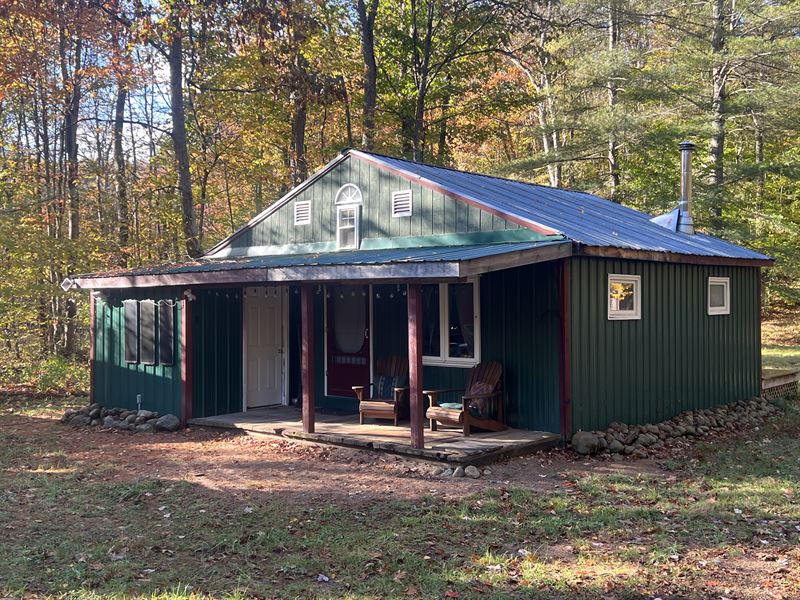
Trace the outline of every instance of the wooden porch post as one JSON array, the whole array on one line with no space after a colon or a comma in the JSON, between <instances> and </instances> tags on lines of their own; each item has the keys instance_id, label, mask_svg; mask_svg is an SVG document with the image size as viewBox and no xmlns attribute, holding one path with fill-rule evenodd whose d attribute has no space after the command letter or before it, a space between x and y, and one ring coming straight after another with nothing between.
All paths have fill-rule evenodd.
<instances>
[{"instance_id":1,"label":"wooden porch post","mask_svg":"<svg viewBox=\"0 0 800 600\"><path fill-rule=\"evenodd\" d=\"M302 382L302 410L303 432L308 433L315 433L315 399L314 376L314 363L313 359L314 349L313 341L314 327L314 294L311 286L304 284L301 288L301 360Z\"/></svg>"},{"instance_id":2,"label":"wooden porch post","mask_svg":"<svg viewBox=\"0 0 800 600\"><path fill-rule=\"evenodd\" d=\"M185 425L188 420L192 418L193 351L192 338L192 311L193 301L188 297L184 296L182 301L181 322L180 338L181 362L181 422Z\"/></svg>"},{"instance_id":3,"label":"wooden porch post","mask_svg":"<svg viewBox=\"0 0 800 600\"><path fill-rule=\"evenodd\" d=\"M408 347L409 369L410 418L411 440L414 448L424 448L423 418L424 419L422 367L422 297L420 284L408 284Z\"/></svg>"},{"instance_id":4,"label":"wooden porch post","mask_svg":"<svg viewBox=\"0 0 800 600\"><path fill-rule=\"evenodd\" d=\"M95 321L96 317L96 298L92 292L90 292L89 297L90 321L89 337L90 339L89 357L90 377L90 394L89 403L94 405L95 401L94 368L95 359L96 329Z\"/></svg>"}]
</instances>

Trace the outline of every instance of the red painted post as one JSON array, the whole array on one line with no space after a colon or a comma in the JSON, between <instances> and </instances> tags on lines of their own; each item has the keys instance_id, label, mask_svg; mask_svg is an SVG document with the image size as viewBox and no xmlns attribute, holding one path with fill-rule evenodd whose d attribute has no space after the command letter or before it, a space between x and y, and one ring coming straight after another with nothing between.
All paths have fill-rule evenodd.
<instances>
[{"instance_id":1,"label":"red painted post","mask_svg":"<svg viewBox=\"0 0 800 600\"><path fill-rule=\"evenodd\" d=\"M192 340L192 301L185 296L181 303L181 331L180 335L181 363L181 422L185 425L188 420L192 418L193 351Z\"/></svg>"},{"instance_id":2,"label":"red painted post","mask_svg":"<svg viewBox=\"0 0 800 600\"><path fill-rule=\"evenodd\" d=\"M314 295L312 287L304 284L301 288L301 339L302 401L302 410L303 432L308 433L315 433L315 399L314 376L314 363L313 359L314 349L313 339L314 329Z\"/></svg>"},{"instance_id":3,"label":"red painted post","mask_svg":"<svg viewBox=\"0 0 800 600\"><path fill-rule=\"evenodd\" d=\"M92 292L89 296L90 320L89 338L90 340L89 356L90 378L90 396L89 403L92 404L95 402L95 392L94 377L95 349L96 339L95 341L96 329L95 321L96 315L96 298Z\"/></svg>"},{"instance_id":4,"label":"red painted post","mask_svg":"<svg viewBox=\"0 0 800 600\"><path fill-rule=\"evenodd\" d=\"M424 420L422 361L422 297L420 284L409 284L407 296L408 300L408 347L409 369L410 418L411 440L414 448L424 448L423 418Z\"/></svg>"}]
</instances>

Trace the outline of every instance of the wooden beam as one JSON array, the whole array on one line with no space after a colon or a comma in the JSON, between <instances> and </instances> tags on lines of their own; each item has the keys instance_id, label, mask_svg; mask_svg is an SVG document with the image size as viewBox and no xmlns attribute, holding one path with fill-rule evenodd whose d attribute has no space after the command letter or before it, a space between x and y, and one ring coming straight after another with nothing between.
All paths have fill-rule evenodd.
<instances>
[{"instance_id":1,"label":"wooden beam","mask_svg":"<svg viewBox=\"0 0 800 600\"><path fill-rule=\"evenodd\" d=\"M181 422L185 425L188 420L192 418L193 361L192 326L193 301L185 297L181 302L181 327L180 331L181 367Z\"/></svg>"},{"instance_id":2,"label":"wooden beam","mask_svg":"<svg viewBox=\"0 0 800 600\"><path fill-rule=\"evenodd\" d=\"M407 293L408 311L408 349L409 371L410 419L411 439L413 448L424 448L424 440L423 421L424 417L423 394L422 338L422 288L420 284L409 284Z\"/></svg>"},{"instance_id":3,"label":"wooden beam","mask_svg":"<svg viewBox=\"0 0 800 600\"><path fill-rule=\"evenodd\" d=\"M186 273L158 274L126 275L113 275L93 277L76 277L74 280L80 289L103 289L198 285L219 284L250 283L263 283L267 281L267 273L265 268L247 268L239 269L221 270Z\"/></svg>"},{"instance_id":4,"label":"wooden beam","mask_svg":"<svg viewBox=\"0 0 800 600\"><path fill-rule=\"evenodd\" d=\"M560 262L560 270L559 274L560 284L560 318L561 340L559 357L560 385L560 408L561 430L564 441L568 441L571 437L572 429L571 382L571 349L570 326L571 287L570 282L570 258L563 258Z\"/></svg>"},{"instance_id":5,"label":"wooden beam","mask_svg":"<svg viewBox=\"0 0 800 600\"><path fill-rule=\"evenodd\" d=\"M388 280L399 279L406 280L410 279L445 278L458 278L460 271L458 262L446 262L434 261L428 262L416 261L416 262L362 265L297 266L269 268L267 275L268 281L273 282L296 281L350 281L384 279Z\"/></svg>"},{"instance_id":6,"label":"wooden beam","mask_svg":"<svg viewBox=\"0 0 800 600\"><path fill-rule=\"evenodd\" d=\"M545 243L534 248L512 252L508 252L462 262L460 272L461 277L467 277L490 272L559 259L570 256L572 252L572 243L568 241L559 241L557 242Z\"/></svg>"},{"instance_id":7,"label":"wooden beam","mask_svg":"<svg viewBox=\"0 0 800 600\"><path fill-rule=\"evenodd\" d=\"M302 414L303 432L308 433L315 433L315 413L314 358L314 292L312 286L304 285L301 289L301 344L302 398Z\"/></svg>"},{"instance_id":8,"label":"wooden beam","mask_svg":"<svg viewBox=\"0 0 800 600\"><path fill-rule=\"evenodd\" d=\"M96 326L95 322L96 316L96 302L97 300L94 295L90 294L89 299L90 319L89 342L90 340L89 356L90 378L90 392L89 403L94 405L95 401L94 369L95 357L95 346Z\"/></svg>"},{"instance_id":9,"label":"wooden beam","mask_svg":"<svg viewBox=\"0 0 800 600\"><path fill-rule=\"evenodd\" d=\"M775 263L774 259L748 259L717 256L704 256L700 255L650 251L610 247L580 246L574 254L597 257L675 263L707 265L756 267L765 266L769 267Z\"/></svg>"}]
</instances>

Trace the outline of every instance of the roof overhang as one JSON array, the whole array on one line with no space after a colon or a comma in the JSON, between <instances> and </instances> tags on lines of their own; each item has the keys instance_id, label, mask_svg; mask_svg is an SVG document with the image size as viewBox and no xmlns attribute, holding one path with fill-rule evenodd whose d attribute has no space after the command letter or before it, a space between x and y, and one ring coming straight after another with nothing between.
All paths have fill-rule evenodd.
<instances>
[{"instance_id":1,"label":"roof overhang","mask_svg":"<svg viewBox=\"0 0 800 600\"><path fill-rule=\"evenodd\" d=\"M760 267L772 267L775 261L771 258L760 259L754 258L744 258L690 254L631 249L607 246L585 246L576 244L575 255L581 255L631 260L706 265L733 266Z\"/></svg>"},{"instance_id":2,"label":"roof overhang","mask_svg":"<svg viewBox=\"0 0 800 600\"><path fill-rule=\"evenodd\" d=\"M232 261L209 261L201 263L203 269L152 273L142 272L77 276L63 281L65 289L79 288L88 290L210 285L250 285L270 283L302 283L348 281L416 282L430 280L458 280L494 271L563 258L572 255L572 243L568 241L550 241L542 243L520 244L507 244L509 251L502 251L504 244L486 246L486 255L473 251L470 258L458 258L456 249L452 259L432 260L415 259L380 262L372 264L343 263L339 264L289 264L263 267L259 266L243 267Z\"/></svg>"}]
</instances>

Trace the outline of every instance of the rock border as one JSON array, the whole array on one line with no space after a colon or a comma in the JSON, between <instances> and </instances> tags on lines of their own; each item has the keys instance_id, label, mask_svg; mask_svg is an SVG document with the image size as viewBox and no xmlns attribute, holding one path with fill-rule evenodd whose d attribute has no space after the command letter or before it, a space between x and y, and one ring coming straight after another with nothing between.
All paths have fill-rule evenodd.
<instances>
[{"instance_id":1,"label":"rock border","mask_svg":"<svg viewBox=\"0 0 800 600\"><path fill-rule=\"evenodd\" d=\"M77 409L67 409L61 419L61 423L79 427L100 427L142 433L154 433L158 431L177 431L181 426L180 419L172 414L159 415L156 411L142 410L131 410L120 408L110 408L104 407L97 402Z\"/></svg>"},{"instance_id":2,"label":"rock border","mask_svg":"<svg viewBox=\"0 0 800 600\"><path fill-rule=\"evenodd\" d=\"M684 412L671 419L657 424L631 425L613 421L605 431L578 431L573 435L570 444L573 451L581 455L589 455L606 454L632 456L636 458L647 458L654 452L669 446L672 439L686 437L704 437L713 432L740 429L761 424L767 418L781 412L780 408L763 398L754 397L749 399L708 409L701 409Z\"/></svg>"}]
</instances>

